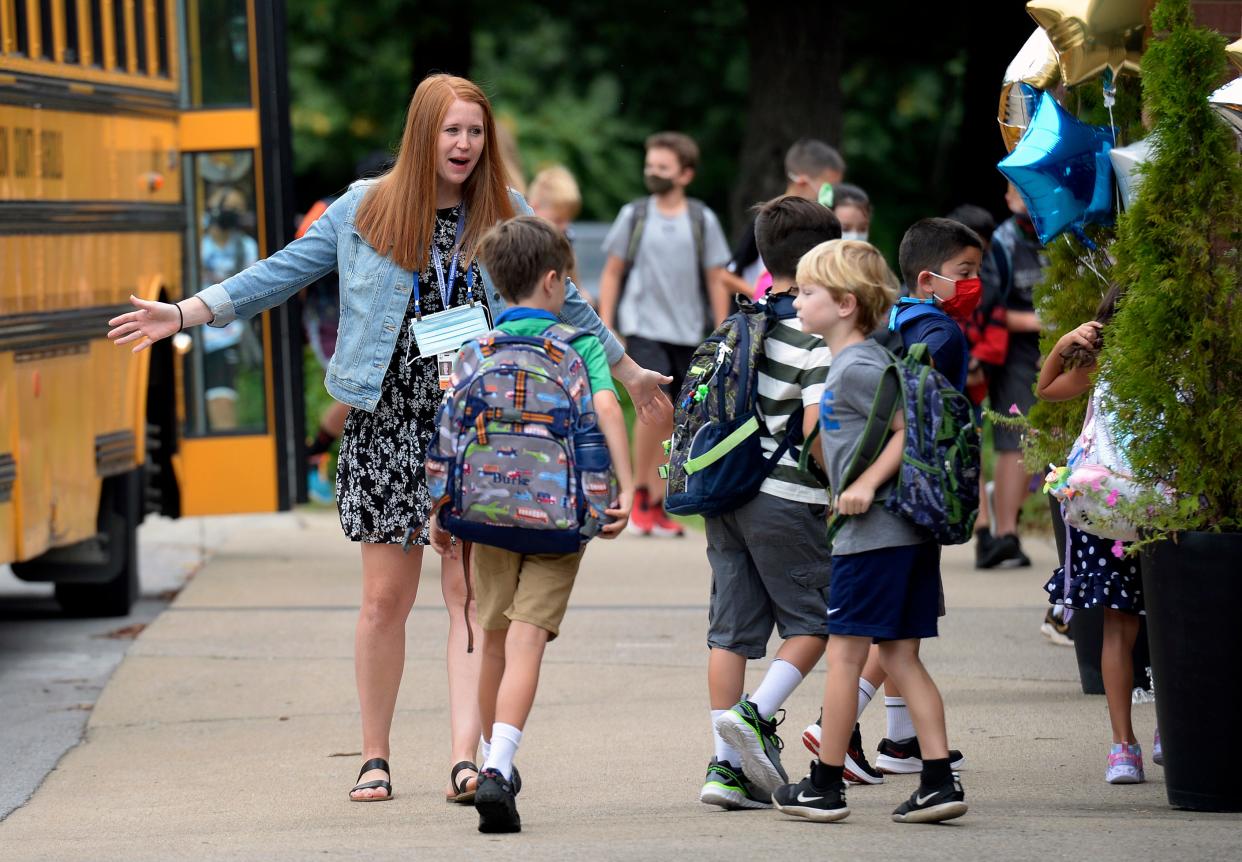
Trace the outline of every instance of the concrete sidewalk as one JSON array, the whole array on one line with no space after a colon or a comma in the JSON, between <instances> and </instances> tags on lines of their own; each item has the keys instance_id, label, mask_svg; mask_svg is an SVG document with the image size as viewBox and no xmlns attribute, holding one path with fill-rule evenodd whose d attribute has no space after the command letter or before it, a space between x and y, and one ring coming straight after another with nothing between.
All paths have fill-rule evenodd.
<instances>
[{"instance_id":1,"label":"concrete sidewalk","mask_svg":"<svg viewBox=\"0 0 1242 862\"><path fill-rule=\"evenodd\" d=\"M1242 816L1173 812L1166 804L1160 768L1149 764L1148 785L1116 788L1102 783L1109 734L1104 700L1080 695L1072 650L1050 646L1038 633L1051 548L1032 541L1035 569L980 574L970 569L968 547L946 553L946 591L951 613L923 653L946 698L952 744L969 758L963 777L971 810L964 819L938 828L894 825L887 815L916 786L913 776L850 791L851 818L840 825L817 825L766 812L724 813L698 803L697 794L711 749L706 699L704 639L708 577L701 534L678 541L633 538L592 544L561 639L550 646L541 690L519 758L526 786L520 801L525 830L520 836L481 836L472 810L443 802L449 764L443 655L447 621L439 596L437 562L429 552L420 599L410 620L406 674L396 718L392 761L396 799L384 804L351 804L345 795L361 765L351 643L359 596L359 557L331 514L307 513L234 531L176 601L138 640L97 703L84 743L68 754L29 803L0 824L0 859L96 860L378 858L463 859L492 849L515 859L792 858L909 859L1237 859ZM824 676L820 670L792 697L784 730L789 773L801 776L810 757L800 746L801 728L816 717ZM863 717L864 739L872 750L884 730L882 701ZM1135 707L1141 741L1150 742L1155 713L1150 705Z\"/></svg>"}]
</instances>

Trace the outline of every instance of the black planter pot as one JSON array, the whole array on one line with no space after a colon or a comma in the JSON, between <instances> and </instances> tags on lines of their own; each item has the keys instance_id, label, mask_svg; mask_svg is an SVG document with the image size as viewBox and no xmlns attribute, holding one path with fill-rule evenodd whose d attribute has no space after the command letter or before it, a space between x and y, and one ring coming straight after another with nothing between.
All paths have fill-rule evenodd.
<instances>
[{"instance_id":1,"label":"black planter pot","mask_svg":"<svg viewBox=\"0 0 1242 862\"><path fill-rule=\"evenodd\" d=\"M1069 623L1080 677L1081 692L1090 695L1101 695L1105 693L1101 667L1103 610L1074 610ZM1148 689L1150 685L1146 670L1150 664L1146 624L1143 619L1133 652L1134 668L1134 687ZM1054 535L1058 550L1058 560L1063 562L1065 554L1065 527L1062 517L1059 502L1049 496Z\"/></svg>"},{"instance_id":2,"label":"black planter pot","mask_svg":"<svg viewBox=\"0 0 1242 862\"><path fill-rule=\"evenodd\" d=\"M1142 553L1142 570L1157 700L1156 705L1165 763L1165 778L1169 802L1173 807L1209 811L1242 811L1242 786L1229 769L1203 767L1204 742L1218 735L1221 724L1242 713L1242 691L1234 682L1242 655L1242 627L1236 618L1242 602L1242 534L1186 533L1176 542L1164 542L1149 547Z\"/></svg>"}]
</instances>

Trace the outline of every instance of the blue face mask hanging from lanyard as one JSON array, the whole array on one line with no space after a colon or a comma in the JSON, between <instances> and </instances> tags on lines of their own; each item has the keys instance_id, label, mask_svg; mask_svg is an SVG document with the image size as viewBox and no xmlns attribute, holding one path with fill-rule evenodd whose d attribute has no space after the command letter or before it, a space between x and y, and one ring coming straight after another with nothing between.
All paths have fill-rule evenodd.
<instances>
[{"instance_id":1,"label":"blue face mask hanging from lanyard","mask_svg":"<svg viewBox=\"0 0 1242 862\"><path fill-rule=\"evenodd\" d=\"M453 360L463 344L490 331L492 327L485 306L475 300L473 285L473 269L468 270L466 278L469 304L456 307L450 307L460 259L461 242L466 218L466 207L463 202L457 221L453 253L446 278L443 260L439 249L433 244L431 255L444 310L425 316L421 313L420 274L413 273L413 297L415 316L409 323L410 336L418 350L418 358L436 357L440 368L441 388L446 388ZM406 365L410 364L409 347L407 342Z\"/></svg>"}]
</instances>

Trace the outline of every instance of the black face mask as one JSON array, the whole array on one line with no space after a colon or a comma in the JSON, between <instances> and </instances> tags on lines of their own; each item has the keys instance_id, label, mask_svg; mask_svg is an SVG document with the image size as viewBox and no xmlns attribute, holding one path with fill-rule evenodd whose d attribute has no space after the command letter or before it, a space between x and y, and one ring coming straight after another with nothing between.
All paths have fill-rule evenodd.
<instances>
[{"instance_id":1,"label":"black face mask","mask_svg":"<svg viewBox=\"0 0 1242 862\"><path fill-rule=\"evenodd\" d=\"M234 230L240 227L240 215L236 210L230 209L217 209L209 211L209 217L211 224L220 229L225 231Z\"/></svg>"},{"instance_id":2,"label":"black face mask","mask_svg":"<svg viewBox=\"0 0 1242 862\"><path fill-rule=\"evenodd\" d=\"M674 187L674 183L672 179L651 174L644 174L644 182L648 191L653 194L662 194L669 191Z\"/></svg>"}]
</instances>

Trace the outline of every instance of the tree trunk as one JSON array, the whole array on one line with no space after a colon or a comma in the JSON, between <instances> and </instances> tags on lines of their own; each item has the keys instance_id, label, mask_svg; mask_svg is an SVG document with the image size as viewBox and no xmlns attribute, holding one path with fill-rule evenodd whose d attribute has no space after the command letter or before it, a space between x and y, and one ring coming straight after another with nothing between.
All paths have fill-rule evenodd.
<instances>
[{"instance_id":1,"label":"tree trunk","mask_svg":"<svg viewBox=\"0 0 1242 862\"><path fill-rule=\"evenodd\" d=\"M780 3L769 0L747 0L749 71L749 90L745 129L739 160L738 180L731 195L730 219L735 226L746 224L745 210L755 203L780 193L786 184L783 161L786 149L799 138L816 137L838 147L841 130L841 99L840 82L842 32L839 0L820 0L810 3Z\"/></svg>"}]
</instances>

